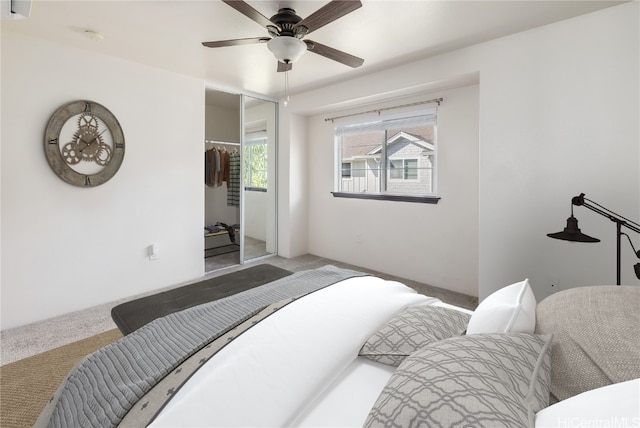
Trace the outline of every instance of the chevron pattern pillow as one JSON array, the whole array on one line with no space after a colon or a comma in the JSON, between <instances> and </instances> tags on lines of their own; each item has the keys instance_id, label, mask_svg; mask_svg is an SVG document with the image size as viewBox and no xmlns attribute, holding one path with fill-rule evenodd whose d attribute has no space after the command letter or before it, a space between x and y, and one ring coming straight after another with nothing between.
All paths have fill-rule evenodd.
<instances>
[{"instance_id":1,"label":"chevron pattern pillow","mask_svg":"<svg viewBox=\"0 0 640 428\"><path fill-rule=\"evenodd\" d=\"M411 355L398 367L379 396L365 423L365 427L475 427L533 427L535 414L549 404L550 377L550 350L551 336L542 336L525 333L506 333L502 334L478 334L452 338L433 343Z\"/></svg>"},{"instance_id":2,"label":"chevron pattern pillow","mask_svg":"<svg viewBox=\"0 0 640 428\"><path fill-rule=\"evenodd\" d=\"M370 337L360 350L359 355L387 365L398 366L406 357L430 343L450 337L462 335L466 328L470 318L469 314L452 309L428 305L421 305L407 308L387 322L383 327Z\"/></svg>"}]
</instances>

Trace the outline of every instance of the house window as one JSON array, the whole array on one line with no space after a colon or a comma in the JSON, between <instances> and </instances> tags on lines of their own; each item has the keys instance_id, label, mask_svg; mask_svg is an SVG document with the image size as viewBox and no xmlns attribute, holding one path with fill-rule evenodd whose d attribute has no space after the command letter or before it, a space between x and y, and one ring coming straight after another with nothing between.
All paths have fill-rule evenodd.
<instances>
[{"instance_id":1,"label":"house window","mask_svg":"<svg viewBox=\"0 0 640 428\"><path fill-rule=\"evenodd\" d=\"M389 159L389 178L393 180L418 180L418 159Z\"/></svg>"},{"instance_id":2,"label":"house window","mask_svg":"<svg viewBox=\"0 0 640 428\"><path fill-rule=\"evenodd\" d=\"M347 178L347 179L352 177L351 166L351 162L344 162L343 161L341 170L342 170L341 176L343 179Z\"/></svg>"},{"instance_id":3,"label":"house window","mask_svg":"<svg viewBox=\"0 0 640 428\"><path fill-rule=\"evenodd\" d=\"M375 199L390 199L413 200L410 198L436 198L437 123L436 108L370 117L359 117L350 121L334 124L336 151L336 174L334 195L345 197L361 197ZM415 200L421 202L426 200Z\"/></svg>"}]
</instances>

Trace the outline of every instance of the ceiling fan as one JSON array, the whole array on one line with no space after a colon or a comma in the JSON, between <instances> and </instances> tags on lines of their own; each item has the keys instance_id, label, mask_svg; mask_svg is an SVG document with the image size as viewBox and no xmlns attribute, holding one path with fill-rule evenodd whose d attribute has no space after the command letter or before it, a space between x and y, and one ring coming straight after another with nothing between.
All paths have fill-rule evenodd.
<instances>
[{"instance_id":1,"label":"ceiling fan","mask_svg":"<svg viewBox=\"0 0 640 428\"><path fill-rule=\"evenodd\" d=\"M361 0L333 0L304 19L297 15L294 9L288 8L281 8L272 18L267 18L243 0L222 0L227 4L243 14L266 28L270 37L259 37L206 42L202 42L204 46L212 48L259 43L266 43L269 49L278 60L277 72L284 72L292 69L292 65L304 52L309 51L354 68L361 66L365 60L311 40L302 40L306 35L340 18L362 6Z\"/></svg>"}]
</instances>

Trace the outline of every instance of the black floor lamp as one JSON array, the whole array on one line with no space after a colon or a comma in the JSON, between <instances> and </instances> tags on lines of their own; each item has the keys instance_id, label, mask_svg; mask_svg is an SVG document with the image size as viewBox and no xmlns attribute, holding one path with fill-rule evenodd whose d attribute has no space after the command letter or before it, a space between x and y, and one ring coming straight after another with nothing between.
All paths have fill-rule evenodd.
<instances>
[{"instance_id":1,"label":"black floor lamp","mask_svg":"<svg viewBox=\"0 0 640 428\"><path fill-rule=\"evenodd\" d=\"M583 206L607 218L616 223L617 231L617 285L621 284L621 239L623 235L626 236L636 256L640 259L640 251L636 251L630 237L622 231L623 227L640 234L640 224L625 218L594 202L584 197L584 192L579 195L572 198L571 203L571 215L567 220L567 226L562 232L552 233L546 235L552 238L577 242L599 242L600 240L582 233L578 227L578 221L573 215L573 206ZM635 263L634 268L637 277L640 279L640 263Z\"/></svg>"}]
</instances>

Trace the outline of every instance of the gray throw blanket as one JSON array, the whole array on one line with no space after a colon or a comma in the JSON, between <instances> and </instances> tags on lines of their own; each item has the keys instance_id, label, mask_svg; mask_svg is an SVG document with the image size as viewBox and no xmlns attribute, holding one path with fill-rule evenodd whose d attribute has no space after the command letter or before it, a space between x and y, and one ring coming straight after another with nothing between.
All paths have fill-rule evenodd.
<instances>
[{"instance_id":1,"label":"gray throw blanket","mask_svg":"<svg viewBox=\"0 0 640 428\"><path fill-rule=\"evenodd\" d=\"M142 396L184 360L219 336L270 304L284 299L309 293L351 277L367 275L363 273L329 266L317 269L299 272L256 288L222 299L184 310L155 320L118 341L99 350L82 361L70 374L40 415L35 427L115 427Z\"/></svg>"}]
</instances>

